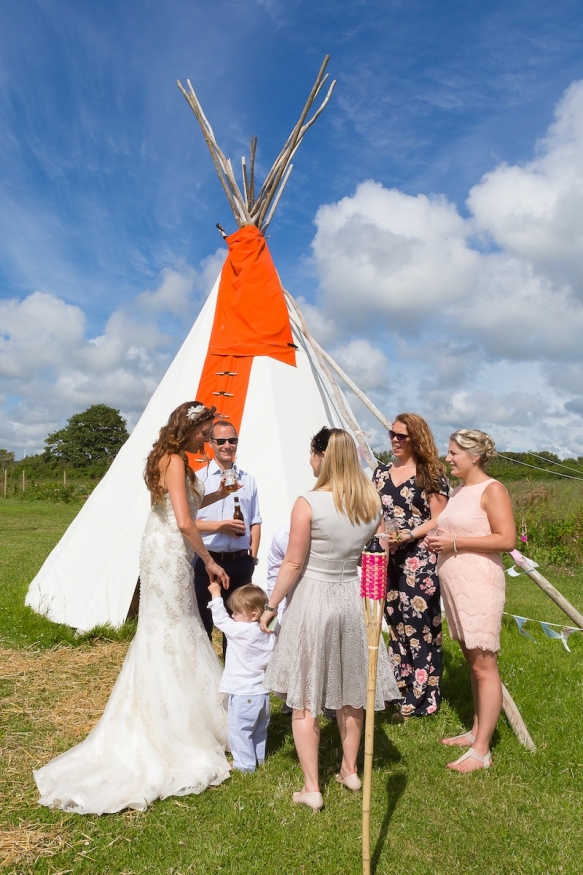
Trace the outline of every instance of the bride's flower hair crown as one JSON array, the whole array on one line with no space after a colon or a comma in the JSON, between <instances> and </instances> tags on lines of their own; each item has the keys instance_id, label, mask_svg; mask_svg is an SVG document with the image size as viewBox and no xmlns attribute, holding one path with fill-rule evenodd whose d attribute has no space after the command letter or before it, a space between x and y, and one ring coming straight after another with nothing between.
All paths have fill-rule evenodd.
<instances>
[{"instance_id":1,"label":"bride's flower hair crown","mask_svg":"<svg viewBox=\"0 0 583 875\"><path fill-rule=\"evenodd\" d=\"M201 413L206 410L205 406L201 404L191 407L187 410L186 415L187 419L193 421Z\"/></svg>"},{"instance_id":2,"label":"bride's flower hair crown","mask_svg":"<svg viewBox=\"0 0 583 875\"><path fill-rule=\"evenodd\" d=\"M216 410L214 407L207 407L202 403L195 401L193 405L188 408L185 415L187 420L192 424L193 424L199 421L204 421L214 417Z\"/></svg>"}]
</instances>

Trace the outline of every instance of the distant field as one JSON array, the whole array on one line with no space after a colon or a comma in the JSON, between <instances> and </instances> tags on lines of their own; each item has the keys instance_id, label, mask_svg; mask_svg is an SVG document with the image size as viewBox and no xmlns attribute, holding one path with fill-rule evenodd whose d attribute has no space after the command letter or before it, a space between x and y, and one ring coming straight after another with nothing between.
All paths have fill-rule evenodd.
<instances>
[{"instance_id":1,"label":"distant field","mask_svg":"<svg viewBox=\"0 0 583 875\"><path fill-rule=\"evenodd\" d=\"M322 721L322 765L325 810L318 816L290 804L291 792L301 786L301 775L293 748L289 719L281 715L275 702L266 766L253 776L234 775L229 781L198 796L157 802L147 812L83 818L38 808L31 770L82 738L102 711L134 627L77 639L71 629L50 623L22 606L28 583L79 508L70 505L0 500L0 674L2 750L0 773L0 855L6 872L18 875L110 874L115 875L210 873L323 875L360 872L361 811L359 798L343 790L333 779L341 754L336 726ZM466 726L471 714L468 673L457 646L446 637L444 648L443 706L437 716L394 726L384 714L377 719L372 824L373 870L378 874L444 875L474 873L482 875L578 873L583 855L583 832L580 827L583 743L579 727L583 689L583 632L571 635L568 654L560 642L548 640L535 623L526 627L537 643L520 636L512 619L506 618L502 633L501 672L538 747L533 755L520 746L502 717L493 744L494 768L465 777L447 772L448 751L437 743L440 737ZM567 622L560 610L525 576L508 581L507 611L547 622ZM583 612L583 572L580 564L568 562L540 569ZM560 521L561 507L572 509L566 496L552 488L543 516ZM529 484L511 488L519 506L537 507L528 496ZM552 550L543 535L530 536L533 550ZM572 499L575 514L578 498L574 491Z\"/></svg>"}]
</instances>

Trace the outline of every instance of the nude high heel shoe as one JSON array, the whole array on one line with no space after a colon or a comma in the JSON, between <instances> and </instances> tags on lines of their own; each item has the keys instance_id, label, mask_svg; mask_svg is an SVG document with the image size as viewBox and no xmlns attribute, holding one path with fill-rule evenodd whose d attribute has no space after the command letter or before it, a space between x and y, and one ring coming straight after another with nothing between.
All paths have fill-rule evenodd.
<instances>
[{"instance_id":1,"label":"nude high heel shoe","mask_svg":"<svg viewBox=\"0 0 583 875\"><path fill-rule=\"evenodd\" d=\"M354 792L358 792L361 788L361 782L359 778L357 773L353 773L344 777L339 774L336 775L336 781L344 786L348 789Z\"/></svg>"},{"instance_id":2,"label":"nude high heel shoe","mask_svg":"<svg viewBox=\"0 0 583 875\"><path fill-rule=\"evenodd\" d=\"M310 807L313 811L318 812L323 808L323 798L321 792L294 792L292 798L294 803L298 804L302 804Z\"/></svg>"}]
</instances>

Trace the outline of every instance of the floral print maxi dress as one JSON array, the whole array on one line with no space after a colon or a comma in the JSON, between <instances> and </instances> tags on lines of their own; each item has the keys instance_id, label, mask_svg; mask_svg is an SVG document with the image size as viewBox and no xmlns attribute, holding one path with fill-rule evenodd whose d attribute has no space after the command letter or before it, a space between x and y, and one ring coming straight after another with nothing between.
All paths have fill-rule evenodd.
<instances>
[{"instance_id":1,"label":"floral print maxi dress","mask_svg":"<svg viewBox=\"0 0 583 875\"><path fill-rule=\"evenodd\" d=\"M404 700L401 710L402 716L425 716L438 711L441 696L440 692L442 628L439 583L436 571L436 556L425 547L422 540L409 541L390 555L388 566L388 584L386 615L390 630L389 652L395 676ZM414 476L397 487L390 478L391 465L379 465L372 476L379 493L386 522L395 520L402 530L413 529L430 519L431 514L426 494L416 486ZM447 479L442 477L439 493L449 497L450 490Z\"/></svg>"}]
</instances>

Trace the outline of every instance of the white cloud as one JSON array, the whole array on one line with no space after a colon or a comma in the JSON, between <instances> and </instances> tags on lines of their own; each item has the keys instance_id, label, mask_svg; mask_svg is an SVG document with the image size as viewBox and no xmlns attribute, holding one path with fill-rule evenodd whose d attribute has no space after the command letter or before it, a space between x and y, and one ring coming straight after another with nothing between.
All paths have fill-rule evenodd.
<instances>
[{"instance_id":1,"label":"white cloud","mask_svg":"<svg viewBox=\"0 0 583 875\"><path fill-rule=\"evenodd\" d=\"M364 339L353 340L342 346L337 347L331 350L331 355L343 369L350 372L354 377L360 388L367 389L375 387L378 383L386 381L389 365L389 361L381 350L374 346Z\"/></svg>"},{"instance_id":2,"label":"white cloud","mask_svg":"<svg viewBox=\"0 0 583 875\"><path fill-rule=\"evenodd\" d=\"M11 299L0 301L0 379L13 379L19 383L25 382L46 368L54 368L67 362L70 348L77 348L82 341L85 329L85 315L79 307L70 305L48 293L35 292L22 301Z\"/></svg>"},{"instance_id":3,"label":"white cloud","mask_svg":"<svg viewBox=\"0 0 583 875\"><path fill-rule=\"evenodd\" d=\"M573 82L556 108L555 121L538 145L538 158L522 166L501 165L488 174L469 192L468 205L481 229L490 234L497 244L543 271L553 280L559 283L568 282L579 295L583 294L582 272L583 268L583 149L583 82Z\"/></svg>"},{"instance_id":4,"label":"white cloud","mask_svg":"<svg viewBox=\"0 0 583 875\"><path fill-rule=\"evenodd\" d=\"M216 256L203 262L200 274L188 265L162 271L156 289L139 294L132 305L111 313L100 336L87 337L85 314L82 309L46 292L36 292L24 298L0 301L0 391L1 395L0 446L33 452L42 449L47 434L63 425L66 418L94 403L105 403L120 409L132 427L153 393L190 325L186 323L186 313L196 314L201 300L208 291L210 272L216 278ZM154 319L179 313L182 317L181 326L171 334L160 330Z\"/></svg>"},{"instance_id":5,"label":"white cloud","mask_svg":"<svg viewBox=\"0 0 583 875\"><path fill-rule=\"evenodd\" d=\"M321 308L311 304L302 297L298 297L297 302L300 309L305 320L309 330L319 344L325 346L337 337L338 329L334 321L328 318Z\"/></svg>"},{"instance_id":6,"label":"white cloud","mask_svg":"<svg viewBox=\"0 0 583 875\"><path fill-rule=\"evenodd\" d=\"M162 269L162 279L158 287L155 291L146 290L137 297L136 302L148 312L167 312L178 314L183 312L188 302L194 286L197 276L193 268L185 265L181 272L168 268Z\"/></svg>"},{"instance_id":7,"label":"white cloud","mask_svg":"<svg viewBox=\"0 0 583 875\"><path fill-rule=\"evenodd\" d=\"M222 269L226 255L224 247L221 247L213 254L202 260L201 265L201 269L199 279L199 286L202 293L206 299L212 289Z\"/></svg>"},{"instance_id":8,"label":"white cloud","mask_svg":"<svg viewBox=\"0 0 583 875\"><path fill-rule=\"evenodd\" d=\"M395 190L387 190L377 183L368 181L359 185L353 197L346 197L336 204L320 207L315 220L318 229L312 245L318 268L324 309L333 310L337 319L349 319L353 323L364 325L379 315L391 320L392 324L413 330L421 314L432 308L458 300L475 278L480 259L480 255L469 247L466 239L471 230L457 212L456 208L444 198L412 197Z\"/></svg>"},{"instance_id":9,"label":"white cloud","mask_svg":"<svg viewBox=\"0 0 583 875\"><path fill-rule=\"evenodd\" d=\"M319 208L316 218L317 231L312 246L319 279L319 308L309 316L311 323L324 326L328 337L348 345L364 330L386 349L392 365L391 386L401 397L424 406L429 421L433 417L439 430L447 421L494 429L510 447L540 446L544 434L566 453L577 450L583 440L577 431L583 411L583 391L579 368L583 328L583 83L573 82L558 105L554 122L538 145L536 159L521 166L498 165L471 189L467 203L471 214L465 219L446 198L408 195L369 181L359 185L353 196ZM517 384L530 362L529 381L522 388Z\"/></svg>"},{"instance_id":10,"label":"white cloud","mask_svg":"<svg viewBox=\"0 0 583 875\"><path fill-rule=\"evenodd\" d=\"M531 263L517 257L494 253L483 257L481 270L473 286L468 289L462 306L447 312L463 338L480 340L488 355L498 358L517 359L580 359L583 332L583 307L569 286L556 286L543 274L537 272Z\"/></svg>"}]
</instances>

